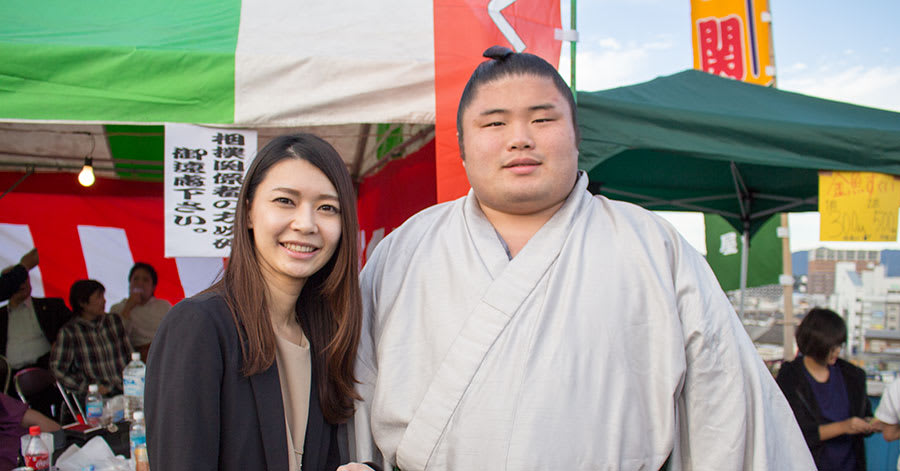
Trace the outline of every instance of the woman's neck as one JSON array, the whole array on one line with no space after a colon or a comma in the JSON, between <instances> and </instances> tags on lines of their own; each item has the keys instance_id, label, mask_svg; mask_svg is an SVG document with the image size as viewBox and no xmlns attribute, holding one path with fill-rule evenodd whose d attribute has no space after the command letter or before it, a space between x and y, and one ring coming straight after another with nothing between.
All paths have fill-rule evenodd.
<instances>
[{"instance_id":1,"label":"woman's neck","mask_svg":"<svg viewBox=\"0 0 900 471\"><path fill-rule=\"evenodd\" d=\"M288 291L280 290L274 287L270 286L268 292L268 309L270 321L276 334L298 345L302 345L302 332L296 312L296 304L299 292Z\"/></svg>"},{"instance_id":2,"label":"woman's neck","mask_svg":"<svg viewBox=\"0 0 900 471\"><path fill-rule=\"evenodd\" d=\"M827 382L830 375L830 371L827 364L820 363L811 357L804 355L803 358L803 362L804 366L812 377L817 381L821 383Z\"/></svg>"}]
</instances>

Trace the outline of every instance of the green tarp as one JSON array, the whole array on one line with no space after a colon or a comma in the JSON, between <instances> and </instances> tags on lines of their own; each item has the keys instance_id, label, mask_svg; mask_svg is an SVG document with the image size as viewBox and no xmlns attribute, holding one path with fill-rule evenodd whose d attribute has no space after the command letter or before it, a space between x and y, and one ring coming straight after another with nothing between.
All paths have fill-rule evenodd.
<instances>
[{"instance_id":1,"label":"green tarp","mask_svg":"<svg viewBox=\"0 0 900 471\"><path fill-rule=\"evenodd\" d=\"M719 215L707 214L704 218L706 233L707 261L714 272L723 290L727 291L739 289L740 285L742 241L741 234ZM752 287L777 284L783 271L782 256L782 240L776 235L780 222L780 213L770 217L759 229L750 241L746 287Z\"/></svg>"},{"instance_id":2,"label":"green tarp","mask_svg":"<svg viewBox=\"0 0 900 471\"><path fill-rule=\"evenodd\" d=\"M617 199L632 201L653 210L699 211L719 214L740 231L746 222L753 233L771 215L780 211L813 211L817 209L818 170L873 171L900 175L900 114L807 96L718 77L698 71L690 70L636 85L595 92L579 92L577 110L582 137L579 167L589 172L592 191Z\"/></svg>"}]
</instances>

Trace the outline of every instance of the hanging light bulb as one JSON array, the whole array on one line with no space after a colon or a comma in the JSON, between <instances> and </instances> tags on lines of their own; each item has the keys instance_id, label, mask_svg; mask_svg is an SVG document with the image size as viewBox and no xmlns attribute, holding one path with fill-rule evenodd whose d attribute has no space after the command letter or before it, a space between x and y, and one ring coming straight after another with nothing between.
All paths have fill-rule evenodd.
<instances>
[{"instance_id":1,"label":"hanging light bulb","mask_svg":"<svg viewBox=\"0 0 900 471\"><path fill-rule=\"evenodd\" d=\"M95 181L95 177L93 172L92 163L92 157L85 157L84 165L81 171L78 176L78 180L81 185L85 187L91 186Z\"/></svg>"}]
</instances>

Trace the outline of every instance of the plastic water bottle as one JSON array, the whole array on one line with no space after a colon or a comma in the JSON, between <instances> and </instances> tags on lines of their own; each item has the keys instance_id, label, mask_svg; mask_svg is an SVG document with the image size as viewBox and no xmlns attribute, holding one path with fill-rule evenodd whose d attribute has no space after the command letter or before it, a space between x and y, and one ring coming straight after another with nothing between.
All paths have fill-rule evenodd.
<instances>
[{"instance_id":1,"label":"plastic water bottle","mask_svg":"<svg viewBox=\"0 0 900 471\"><path fill-rule=\"evenodd\" d=\"M149 471L149 465L146 444L146 430L143 411L137 411L132 415L133 419L129 434L130 439L131 455L136 471Z\"/></svg>"},{"instance_id":2,"label":"plastic water bottle","mask_svg":"<svg viewBox=\"0 0 900 471\"><path fill-rule=\"evenodd\" d=\"M126 367L123 373L123 377L125 401L125 412L124 416L130 420L133 416L134 412L143 410L143 403L146 365L141 361L139 352L132 352L132 360Z\"/></svg>"},{"instance_id":3,"label":"plastic water bottle","mask_svg":"<svg viewBox=\"0 0 900 471\"><path fill-rule=\"evenodd\" d=\"M99 392L99 386L96 384L90 384L88 390L88 394L86 398L86 413L87 417L86 419L89 425L94 426L98 426L101 422L103 411L103 399Z\"/></svg>"},{"instance_id":4,"label":"plastic water bottle","mask_svg":"<svg viewBox=\"0 0 900 471\"><path fill-rule=\"evenodd\" d=\"M40 471L49 470L50 464L50 453L47 447L41 438L41 430L39 426L30 426L29 431L30 437L23 456L26 467L30 467L36 471Z\"/></svg>"}]
</instances>

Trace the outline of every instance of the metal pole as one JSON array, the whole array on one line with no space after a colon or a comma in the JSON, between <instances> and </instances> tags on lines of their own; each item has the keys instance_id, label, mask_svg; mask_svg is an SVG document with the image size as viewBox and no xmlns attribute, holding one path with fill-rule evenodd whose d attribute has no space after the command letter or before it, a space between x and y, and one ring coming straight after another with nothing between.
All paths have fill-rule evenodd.
<instances>
[{"instance_id":1,"label":"metal pole","mask_svg":"<svg viewBox=\"0 0 900 471\"><path fill-rule=\"evenodd\" d=\"M783 335L783 358L786 362L794 359L794 327L793 304L793 285L785 283L783 287L784 306L783 307L784 314ZM792 277L792 260L790 248L790 237L788 217L788 213L781 213L781 227L785 228L786 232L782 240L782 250L783 272L785 277Z\"/></svg>"},{"instance_id":2,"label":"metal pole","mask_svg":"<svg viewBox=\"0 0 900 471\"><path fill-rule=\"evenodd\" d=\"M745 300L745 294L747 282L748 261L749 253L749 233L750 231L749 222L745 222L742 237L741 264L740 277L740 293L739 316L742 322L744 320Z\"/></svg>"},{"instance_id":3,"label":"metal pole","mask_svg":"<svg viewBox=\"0 0 900 471\"><path fill-rule=\"evenodd\" d=\"M570 41L570 86L574 97L577 104L576 75L576 41ZM577 4L576 0L571 0L570 13L570 27L572 31L577 31L576 18Z\"/></svg>"}]
</instances>

